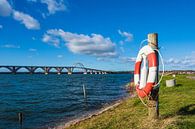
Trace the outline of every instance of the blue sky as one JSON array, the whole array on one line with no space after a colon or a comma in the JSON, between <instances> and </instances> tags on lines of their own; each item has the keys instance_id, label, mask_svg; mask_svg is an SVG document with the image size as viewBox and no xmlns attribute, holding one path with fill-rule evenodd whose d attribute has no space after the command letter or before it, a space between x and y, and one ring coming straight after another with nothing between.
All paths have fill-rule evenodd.
<instances>
[{"instance_id":1,"label":"blue sky","mask_svg":"<svg viewBox=\"0 0 195 129\"><path fill-rule=\"evenodd\" d=\"M134 62L136 57L142 40L146 39L148 33L157 32L159 35L159 46L164 59L166 70L175 69L195 69L195 1L191 0L106 0L19 0L0 0L0 54L1 56L0 65L43 65L70 66L77 62L81 62L87 67L109 70L133 70L134 66Z\"/></svg>"}]
</instances>

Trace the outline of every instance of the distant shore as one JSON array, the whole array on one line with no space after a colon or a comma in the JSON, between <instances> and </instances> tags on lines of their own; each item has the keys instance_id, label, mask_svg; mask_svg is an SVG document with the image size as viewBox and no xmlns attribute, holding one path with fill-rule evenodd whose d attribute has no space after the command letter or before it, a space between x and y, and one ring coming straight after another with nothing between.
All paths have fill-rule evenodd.
<instances>
[{"instance_id":1,"label":"distant shore","mask_svg":"<svg viewBox=\"0 0 195 129\"><path fill-rule=\"evenodd\" d=\"M169 71L165 71L166 76L167 75L172 74L195 74L195 70L167 70ZM135 72L133 71L113 71L111 72L107 73L109 74L132 74ZM28 72L18 72L15 74L31 74ZM14 74L10 72L1 72L0 70L0 74ZM74 72L71 74L83 74L83 72ZM44 74L44 72L34 72L36 73L32 73L35 74ZM49 74L57 74L57 72L49 72ZM67 74L69 73L67 72L61 72L62 75ZM162 71L158 71L161 73L162 73ZM90 74L89 72L88 74Z\"/></svg>"},{"instance_id":2,"label":"distant shore","mask_svg":"<svg viewBox=\"0 0 195 129\"><path fill-rule=\"evenodd\" d=\"M131 74L134 72L132 71L120 71L118 72L111 72L107 74ZM28 72L18 72L15 74L31 74ZM13 74L15 73L7 72L0 72L0 74ZM34 72L36 73L32 73L35 74L44 74L44 72ZM83 72L73 72L75 73L71 73L74 74L83 74ZM49 72L49 74L57 74L57 72ZM63 72L60 74L64 75L65 73L65 75L69 73L67 72ZM90 74L89 72L88 74ZM93 75L94 75L94 74L93 73Z\"/></svg>"}]
</instances>

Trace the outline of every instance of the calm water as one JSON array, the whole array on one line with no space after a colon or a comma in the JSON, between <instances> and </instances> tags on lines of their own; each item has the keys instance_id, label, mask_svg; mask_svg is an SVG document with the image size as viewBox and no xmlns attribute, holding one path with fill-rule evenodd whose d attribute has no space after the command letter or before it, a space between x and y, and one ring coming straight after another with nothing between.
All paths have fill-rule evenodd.
<instances>
[{"instance_id":1,"label":"calm water","mask_svg":"<svg viewBox=\"0 0 195 129\"><path fill-rule=\"evenodd\" d=\"M118 75L56 75L52 74L48 75L34 74L35 75L22 74L14 75L4 74L0 74L0 129L19 129L20 127L18 120L18 113L23 111L24 117L23 128L27 129L36 128L44 128L53 127L63 121L68 121L79 116L83 115L98 109L105 105L128 95L127 91L125 89L124 85L130 81L131 75L124 74ZM83 94L83 83L86 87L87 99L84 99Z\"/></svg>"}]
</instances>

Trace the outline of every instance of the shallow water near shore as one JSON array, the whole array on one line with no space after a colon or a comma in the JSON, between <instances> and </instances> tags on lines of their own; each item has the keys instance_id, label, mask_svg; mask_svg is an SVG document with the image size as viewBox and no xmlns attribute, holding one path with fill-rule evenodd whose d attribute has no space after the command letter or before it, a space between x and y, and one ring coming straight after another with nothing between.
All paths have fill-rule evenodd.
<instances>
[{"instance_id":1,"label":"shallow water near shore","mask_svg":"<svg viewBox=\"0 0 195 129\"><path fill-rule=\"evenodd\" d=\"M133 75L127 74L118 74L96 75L60 75L48 74L50 75L36 74L32 75L24 74L13 75L9 74L0 74L0 128L7 129L19 129L20 125L18 121L18 113L21 112L23 113L24 117L22 128L28 129L37 128L45 128L57 126L56 125L61 122L65 122L101 108L107 104L111 103L124 97L128 95L128 93L125 88L125 84L129 82ZM87 97L84 99L83 93L83 85L85 85Z\"/></svg>"}]
</instances>

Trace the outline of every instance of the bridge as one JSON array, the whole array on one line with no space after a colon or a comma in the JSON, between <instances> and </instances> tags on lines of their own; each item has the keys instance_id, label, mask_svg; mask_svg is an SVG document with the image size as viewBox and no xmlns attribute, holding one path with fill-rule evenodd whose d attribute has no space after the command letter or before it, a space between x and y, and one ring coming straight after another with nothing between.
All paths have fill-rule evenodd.
<instances>
[{"instance_id":1,"label":"bridge","mask_svg":"<svg viewBox=\"0 0 195 129\"><path fill-rule=\"evenodd\" d=\"M9 71L5 73L9 73L15 74L20 73L25 73L20 71L22 69L28 71L26 72L30 74L41 73L48 74L50 73L63 74L61 73L73 74L75 69L77 69L81 71L78 73L87 74L107 74L112 72L108 71L95 69L84 67L85 66L81 63L77 63L72 66L18 66L4 65L0 66L0 73L4 73L6 72L2 72L1 69L6 69ZM43 72L38 72L38 70L39 69ZM51 72L51 70L55 70L53 71ZM62 71L66 70L65 71L65 72Z\"/></svg>"}]
</instances>

